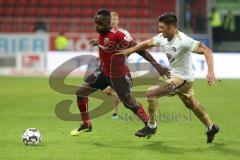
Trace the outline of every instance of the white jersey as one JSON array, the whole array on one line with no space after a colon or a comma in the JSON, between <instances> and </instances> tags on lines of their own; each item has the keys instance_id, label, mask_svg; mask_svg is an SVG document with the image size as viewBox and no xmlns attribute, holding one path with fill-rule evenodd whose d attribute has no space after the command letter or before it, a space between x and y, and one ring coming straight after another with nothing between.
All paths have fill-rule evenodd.
<instances>
[{"instance_id":1,"label":"white jersey","mask_svg":"<svg viewBox=\"0 0 240 160\"><path fill-rule=\"evenodd\" d=\"M166 54L170 64L171 70L171 77L177 77L181 78L185 80L189 80L193 81L194 80L194 76L192 62L192 51L194 51L198 46L200 42L193 39L183 33L179 31L178 31L174 37L170 42L165 38L163 37L161 33L153 37L154 42L155 46L159 46L162 52Z\"/></svg>"}]
</instances>

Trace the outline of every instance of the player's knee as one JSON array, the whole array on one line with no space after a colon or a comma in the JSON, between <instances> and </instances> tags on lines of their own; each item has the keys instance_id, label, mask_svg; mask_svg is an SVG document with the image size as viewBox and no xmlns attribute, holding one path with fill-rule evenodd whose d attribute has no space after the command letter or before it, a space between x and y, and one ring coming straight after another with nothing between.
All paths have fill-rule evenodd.
<instances>
[{"instance_id":1,"label":"player's knee","mask_svg":"<svg viewBox=\"0 0 240 160\"><path fill-rule=\"evenodd\" d=\"M129 109L138 107L138 104L136 103L124 103L124 106Z\"/></svg>"},{"instance_id":2,"label":"player's knee","mask_svg":"<svg viewBox=\"0 0 240 160\"><path fill-rule=\"evenodd\" d=\"M131 101L126 101L124 102L124 106L129 109L133 108L138 107L138 104L136 102L129 100Z\"/></svg>"},{"instance_id":3,"label":"player's knee","mask_svg":"<svg viewBox=\"0 0 240 160\"><path fill-rule=\"evenodd\" d=\"M108 95L113 95L113 94L110 90L106 89L103 91Z\"/></svg>"},{"instance_id":4,"label":"player's knee","mask_svg":"<svg viewBox=\"0 0 240 160\"><path fill-rule=\"evenodd\" d=\"M78 89L75 93L77 97L80 97L82 93L80 89Z\"/></svg>"},{"instance_id":5,"label":"player's knee","mask_svg":"<svg viewBox=\"0 0 240 160\"><path fill-rule=\"evenodd\" d=\"M77 97L78 100L82 101L86 99L86 96L84 96L81 89L78 89L75 93Z\"/></svg>"},{"instance_id":6,"label":"player's knee","mask_svg":"<svg viewBox=\"0 0 240 160\"><path fill-rule=\"evenodd\" d=\"M147 90L146 97L148 99L156 99L156 95L155 95L153 90L151 88Z\"/></svg>"}]
</instances>

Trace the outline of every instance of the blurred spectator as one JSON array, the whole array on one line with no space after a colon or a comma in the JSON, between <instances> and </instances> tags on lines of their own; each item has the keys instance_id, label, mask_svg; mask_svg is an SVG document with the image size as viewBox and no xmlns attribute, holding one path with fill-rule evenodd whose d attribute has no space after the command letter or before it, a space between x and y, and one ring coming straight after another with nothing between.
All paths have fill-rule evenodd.
<instances>
[{"instance_id":1,"label":"blurred spectator","mask_svg":"<svg viewBox=\"0 0 240 160\"><path fill-rule=\"evenodd\" d=\"M218 42L222 41L221 40L221 34L222 36L221 31L222 29L221 24L222 26L221 21L221 16L219 12L218 12L216 8L212 8L211 10L210 19L211 24L210 22L212 29L212 33L213 41Z\"/></svg>"},{"instance_id":2,"label":"blurred spectator","mask_svg":"<svg viewBox=\"0 0 240 160\"><path fill-rule=\"evenodd\" d=\"M192 18L191 6L190 2L187 1L185 4L185 8L183 9L185 9L184 16L184 26L185 30L188 30L186 31L191 32L192 28L192 20L191 22Z\"/></svg>"},{"instance_id":3,"label":"blurred spectator","mask_svg":"<svg viewBox=\"0 0 240 160\"><path fill-rule=\"evenodd\" d=\"M55 43L54 41L56 50L60 51L64 51L68 49L68 43L69 43L68 39L63 32L60 32L58 36L55 38Z\"/></svg>"},{"instance_id":4,"label":"blurred spectator","mask_svg":"<svg viewBox=\"0 0 240 160\"><path fill-rule=\"evenodd\" d=\"M207 19L205 14L202 9L201 11L197 12L196 17L196 32L199 33L206 33L207 31Z\"/></svg>"},{"instance_id":5,"label":"blurred spectator","mask_svg":"<svg viewBox=\"0 0 240 160\"><path fill-rule=\"evenodd\" d=\"M120 30L129 37L132 38L130 33L126 30L121 28L117 25L119 25L119 14L116 12L111 12L111 26L114 27L118 28Z\"/></svg>"},{"instance_id":6,"label":"blurred spectator","mask_svg":"<svg viewBox=\"0 0 240 160\"><path fill-rule=\"evenodd\" d=\"M45 23L38 18L35 23L34 27L34 31L37 32L48 32L48 27L47 29L46 23Z\"/></svg>"},{"instance_id":7,"label":"blurred spectator","mask_svg":"<svg viewBox=\"0 0 240 160\"><path fill-rule=\"evenodd\" d=\"M226 16L224 17L223 26L225 33L225 40L234 40L234 33L236 30L236 25L235 16L230 9L229 11L228 9L228 12Z\"/></svg>"}]
</instances>

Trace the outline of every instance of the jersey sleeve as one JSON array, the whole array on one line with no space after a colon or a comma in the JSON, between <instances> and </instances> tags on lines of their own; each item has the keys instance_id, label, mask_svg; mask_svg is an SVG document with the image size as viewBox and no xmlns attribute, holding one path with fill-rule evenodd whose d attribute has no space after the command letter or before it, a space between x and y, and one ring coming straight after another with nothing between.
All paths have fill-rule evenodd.
<instances>
[{"instance_id":1,"label":"jersey sleeve","mask_svg":"<svg viewBox=\"0 0 240 160\"><path fill-rule=\"evenodd\" d=\"M199 46L200 42L196 40L194 40L194 39L187 36L184 38L183 45L187 50L192 52Z\"/></svg>"},{"instance_id":2,"label":"jersey sleeve","mask_svg":"<svg viewBox=\"0 0 240 160\"><path fill-rule=\"evenodd\" d=\"M125 32L126 36L128 36L129 39L133 39L130 33L126 30Z\"/></svg>"},{"instance_id":3,"label":"jersey sleeve","mask_svg":"<svg viewBox=\"0 0 240 160\"><path fill-rule=\"evenodd\" d=\"M122 32L119 32L117 35L118 39L121 41L131 42L133 40L131 36L129 35L131 34L126 34Z\"/></svg>"},{"instance_id":4,"label":"jersey sleeve","mask_svg":"<svg viewBox=\"0 0 240 160\"><path fill-rule=\"evenodd\" d=\"M153 41L155 46L160 46L160 45L162 42L163 37L161 36L163 35L159 34L153 37Z\"/></svg>"},{"instance_id":5,"label":"jersey sleeve","mask_svg":"<svg viewBox=\"0 0 240 160\"><path fill-rule=\"evenodd\" d=\"M132 37L122 32L117 32L116 36L115 36L117 40L119 43L119 49L122 49L130 47L133 42L133 41Z\"/></svg>"}]
</instances>

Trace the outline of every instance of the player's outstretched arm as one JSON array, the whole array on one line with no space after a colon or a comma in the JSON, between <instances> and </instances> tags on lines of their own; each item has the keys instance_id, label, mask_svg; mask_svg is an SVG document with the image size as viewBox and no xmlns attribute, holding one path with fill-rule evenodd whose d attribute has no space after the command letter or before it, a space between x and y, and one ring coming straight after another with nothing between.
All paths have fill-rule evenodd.
<instances>
[{"instance_id":1,"label":"player's outstretched arm","mask_svg":"<svg viewBox=\"0 0 240 160\"><path fill-rule=\"evenodd\" d=\"M133 46L130 48L120 51L118 54L123 54L124 56L128 56L133 53L138 51L142 51L152 47L155 46L154 43L153 39L149 39L149 40L144 41L134 46Z\"/></svg>"},{"instance_id":2,"label":"player's outstretched arm","mask_svg":"<svg viewBox=\"0 0 240 160\"><path fill-rule=\"evenodd\" d=\"M208 72L206 77L209 85L210 86L215 84L216 78L214 72L214 65L212 53L211 49L206 46L202 43L200 42L199 46L193 51L199 54L204 54L208 67Z\"/></svg>"},{"instance_id":3,"label":"player's outstretched arm","mask_svg":"<svg viewBox=\"0 0 240 160\"><path fill-rule=\"evenodd\" d=\"M163 65L158 64L151 54L148 51L145 50L141 51L135 51L140 55L147 61L153 65L160 75L161 76L165 76L169 78L170 78L170 69L162 66ZM135 41L131 44L134 46L138 45L137 44Z\"/></svg>"}]
</instances>

